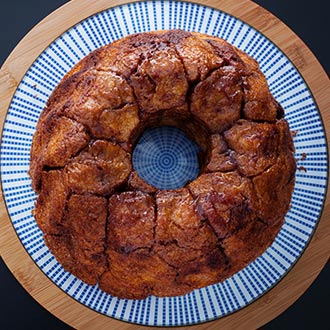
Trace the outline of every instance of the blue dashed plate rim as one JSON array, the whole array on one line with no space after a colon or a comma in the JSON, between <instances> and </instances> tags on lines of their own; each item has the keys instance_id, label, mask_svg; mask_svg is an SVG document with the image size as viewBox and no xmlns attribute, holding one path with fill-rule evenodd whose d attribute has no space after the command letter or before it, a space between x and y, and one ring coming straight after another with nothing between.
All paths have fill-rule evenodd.
<instances>
[{"instance_id":1,"label":"blue dashed plate rim","mask_svg":"<svg viewBox=\"0 0 330 330\"><path fill-rule=\"evenodd\" d=\"M174 1L140 1L116 6L102 11L83 20L65 32L45 49L27 71L16 91L8 110L2 134L1 153L1 169L2 189L7 210L16 233L23 246L37 266L64 292L82 304L102 314L120 320L141 325L158 326L181 326L198 324L227 316L247 306L273 288L290 270L300 258L312 237L323 209L328 183L328 154L322 119L314 98L300 73L279 48L258 31L242 21L217 9L202 4ZM181 297L162 298L150 297L141 301L118 299L101 292L97 286L88 286L64 271L43 243L42 234L30 213L35 199L27 173L29 152L33 132L40 113L50 93L67 71L80 59L96 48L131 33L172 28L180 28L185 30L205 33L222 37L257 59L269 82L271 91L286 111L286 117L292 130L298 130L298 134L294 141L297 159L306 153L308 158L303 162L297 164L307 168L307 173L297 172L295 189L291 209L287 214L285 223L275 241L267 251L244 269L224 282L200 289Z\"/></svg>"}]
</instances>

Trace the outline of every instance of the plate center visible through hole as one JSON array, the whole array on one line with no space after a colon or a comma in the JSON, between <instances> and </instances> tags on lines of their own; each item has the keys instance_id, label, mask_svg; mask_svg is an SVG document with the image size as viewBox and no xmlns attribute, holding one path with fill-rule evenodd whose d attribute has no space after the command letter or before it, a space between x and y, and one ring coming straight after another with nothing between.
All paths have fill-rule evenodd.
<instances>
[{"instance_id":1,"label":"plate center visible through hole","mask_svg":"<svg viewBox=\"0 0 330 330\"><path fill-rule=\"evenodd\" d=\"M159 189L176 189L185 186L188 181L193 180L199 175L199 167L198 154L200 149L197 143L188 138L186 134L178 128L170 126L162 126L160 127L146 129L140 138L133 152L133 167L141 178L149 184Z\"/></svg>"}]
</instances>

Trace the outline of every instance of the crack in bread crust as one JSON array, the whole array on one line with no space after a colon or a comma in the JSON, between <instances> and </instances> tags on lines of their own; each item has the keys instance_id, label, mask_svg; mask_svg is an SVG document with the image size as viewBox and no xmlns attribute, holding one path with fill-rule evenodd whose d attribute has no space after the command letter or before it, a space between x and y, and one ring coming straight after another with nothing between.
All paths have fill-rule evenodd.
<instances>
[{"instance_id":1,"label":"crack in bread crust","mask_svg":"<svg viewBox=\"0 0 330 330\"><path fill-rule=\"evenodd\" d=\"M150 295L161 296L175 296L224 280L261 255L272 242L280 229L290 205L296 167L292 137L281 106L271 94L265 77L254 59L222 39L198 33L173 30L143 33L129 36L102 47L84 58L66 75L50 97L40 117L32 143L30 169L33 189L39 193L33 213L40 228L44 234L45 243L65 269L89 284L98 284L102 290L121 298L143 299ZM187 183L185 187L173 190L159 190L147 183L133 170L131 153L145 128L171 124L181 129L200 145L200 175L193 181Z\"/></svg>"}]
</instances>

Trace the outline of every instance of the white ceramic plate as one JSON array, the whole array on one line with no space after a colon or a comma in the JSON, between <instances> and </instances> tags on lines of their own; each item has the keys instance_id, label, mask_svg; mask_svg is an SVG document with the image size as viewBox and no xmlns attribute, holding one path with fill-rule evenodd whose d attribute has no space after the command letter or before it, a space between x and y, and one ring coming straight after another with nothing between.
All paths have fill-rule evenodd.
<instances>
[{"instance_id":1,"label":"white ceramic plate","mask_svg":"<svg viewBox=\"0 0 330 330\"><path fill-rule=\"evenodd\" d=\"M261 296L280 281L298 259L306 247L316 227L323 205L326 187L328 160L324 130L318 109L312 95L298 71L279 49L260 33L236 18L206 6L184 2L148 1L119 6L99 13L81 22L63 34L48 47L36 60L26 73L13 97L4 126L1 148L1 176L6 205L13 225L21 242L31 257L44 273L61 289L78 301L100 313L125 321L152 326L170 326L194 324L222 317L242 308ZM285 223L273 244L264 254L247 267L224 282L194 291L184 296L168 298L149 297L142 301L118 299L102 292L97 286L88 286L63 269L45 245L40 231L31 213L36 196L31 187L31 182L27 173L29 166L29 157L32 138L40 114L50 94L68 70L82 58L96 48L132 33L173 28L178 28L190 31L196 31L221 37L253 56L260 64L261 69L265 74L273 94L285 109L285 116L289 123L291 129L299 132L294 140L297 160L306 154L306 160L299 162L307 171L297 170L291 210L287 214Z\"/></svg>"}]
</instances>

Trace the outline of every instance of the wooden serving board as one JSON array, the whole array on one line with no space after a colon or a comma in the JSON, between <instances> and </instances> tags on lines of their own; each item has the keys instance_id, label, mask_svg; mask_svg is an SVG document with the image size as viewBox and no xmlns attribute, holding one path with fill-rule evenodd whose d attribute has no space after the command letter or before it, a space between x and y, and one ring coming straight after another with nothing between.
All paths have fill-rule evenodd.
<instances>
[{"instance_id":1,"label":"wooden serving board","mask_svg":"<svg viewBox=\"0 0 330 330\"><path fill-rule=\"evenodd\" d=\"M78 329L124 329L137 329L142 327L115 320L95 312L76 301L60 289L40 270L27 253L18 238L9 218L2 194L0 200L0 248L1 256L13 274L34 299L57 317L71 326ZM273 289L251 304L235 313L215 321L188 328L194 329L255 329L272 320L297 300L311 284L320 272L330 255L330 200L328 191L322 216L312 239L304 253L292 269ZM205 0L202 4L218 9L234 16L249 24L265 35L285 53L301 73L312 93L321 112L326 132L330 132L330 80L312 53L302 41L284 24L274 16L256 4L248 0ZM0 121L3 126L8 108L16 88L23 77L26 71L44 49L61 34L80 21L94 14L110 7L127 3L123 0L100 0L96 1L84 0L72 0L54 12L38 24L18 45L7 59L0 71Z\"/></svg>"}]
</instances>

